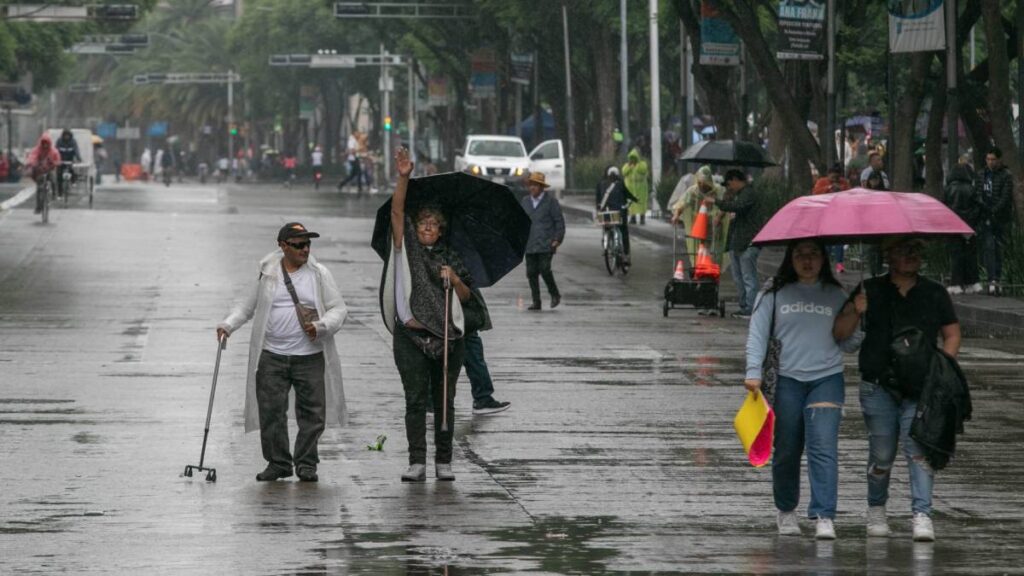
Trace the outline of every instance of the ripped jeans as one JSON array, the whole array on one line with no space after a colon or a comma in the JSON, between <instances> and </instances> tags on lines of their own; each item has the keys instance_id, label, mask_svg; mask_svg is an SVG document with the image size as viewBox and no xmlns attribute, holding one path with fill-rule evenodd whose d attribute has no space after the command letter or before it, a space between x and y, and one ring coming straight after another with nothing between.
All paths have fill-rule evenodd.
<instances>
[{"instance_id":1,"label":"ripped jeans","mask_svg":"<svg viewBox=\"0 0 1024 576\"><path fill-rule=\"evenodd\" d=\"M838 481L838 435L844 399L844 380L841 372L812 381L801 381L780 375L776 391L774 410L776 415L774 449L772 464L773 491L775 504L778 510L785 512L793 511L799 503L801 457L806 447L811 498L808 508L808 517L834 519L836 512Z\"/></svg>"},{"instance_id":2,"label":"ripped jeans","mask_svg":"<svg viewBox=\"0 0 1024 576\"><path fill-rule=\"evenodd\" d=\"M862 381L860 385L860 402L869 437L869 456L867 472L868 496L868 506L883 506L887 503L889 483L898 445L902 444L903 452L908 464L913 513L931 514L934 472L924 459L924 454L919 444L908 436L917 406L917 400L903 399L900 403L883 387L877 384Z\"/></svg>"}]
</instances>

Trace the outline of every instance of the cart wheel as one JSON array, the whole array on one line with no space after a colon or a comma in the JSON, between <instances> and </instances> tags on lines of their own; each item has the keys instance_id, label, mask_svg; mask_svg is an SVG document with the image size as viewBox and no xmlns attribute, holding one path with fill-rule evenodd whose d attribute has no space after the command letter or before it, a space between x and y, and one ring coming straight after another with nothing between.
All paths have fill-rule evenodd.
<instances>
[{"instance_id":1,"label":"cart wheel","mask_svg":"<svg viewBox=\"0 0 1024 576\"><path fill-rule=\"evenodd\" d=\"M215 470L210 470L207 475L206 477L206 481L211 482L216 482L217 478Z\"/></svg>"},{"instance_id":2,"label":"cart wheel","mask_svg":"<svg viewBox=\"0 0 1024 576\"><path fill-rule=\"evenodd\" d=\"M725 300L719 300L718 311L721 318L725 318L726 314L725 310L726 310L725 304Z\"/></svg>"},{"instance_id":3,"label":"cart wheel","mask_svg":"<svg viewBox=\"0 0 1024 576\"><path fill-rule=\"evenodd\" d=\"M185 467L184 476L187 477L192 477L193 475L192 469L190 465Z\"/></svg>"},{"instance_id":4,"label":"cart wheel","mask_svg":"<svg viewBox=\"0 0 1024 576\"><path fill-rule=\"evenodd\" d=\"M663 306L663 315L664 317L668 317L670 306L669 302L666 300Z\"/></svg>"},{"instance_id":5,"label":"cart wheel","mask_svg":"<svg viewBox=\"0 0 1024 576\"><path fill-rule=\"evenodd\" d=\"M89 208L92 209L93 207L93 199L94 193L95 183L94 179L90 176L88 184L89 204Z\"/></svg>"}]
</instances>

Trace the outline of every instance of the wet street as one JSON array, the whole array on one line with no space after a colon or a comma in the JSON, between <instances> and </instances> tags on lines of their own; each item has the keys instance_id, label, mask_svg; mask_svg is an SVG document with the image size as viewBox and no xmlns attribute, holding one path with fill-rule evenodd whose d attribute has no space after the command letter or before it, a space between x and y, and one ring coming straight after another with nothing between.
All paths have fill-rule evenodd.
<instances>
[{"instance_id":1,"label":"wet street","mask_svg":"<svg viewBox=\"0 0 1024 576\"><path fill-rule=\"evenodd\" d=\"M588 222L571 219L565 244L553 263L564 301L557 309L528 313L529 291L522 267L485 293L496 329L482 333L498 399L513 402L509 412L473 417L467 379L458 380L454 483L435 483L430 450L426 484L401 484L406 461L402 389L377 302L382 263L369 246L374 213L386 196L340 194L332 188L175 184L170 186L117 184L98 188L93 211L79 197L41 226L28 201L0 218L0 573L317 574L639 573L992 574L1024 573L1024 375L1024 342L967 338L961 359L973 387L974 413L954 462L937 476L935 495L936 544L912 544L906 466L898 459L889 502L891 539L865 538L867 442L857 398L855 357L848 357L846 404L840 439L840 487L836 542L815 542L812 523L803 521L804 538L777 537L769 469L749 466L731 425L741 401L746 323L679 309L662 318L662 290L671 273L671 249L633 237L634 268L626 278L608 276L600 256L600 232ZM277 228L295 219L321 234L311 253L332 270L349 307L349 319L337 336L352 424L323 435L319 483L257 483L253 476L264 467L257 433L244 435L242 412L250 324L231 337L221 367L206 462L217 469L217 483L182 476L184 465L198 462L216 347L214 327L257 277L257 261L274 247ZM381 433L389 437L381 453L365 448ZM800 514L809 499L805 475Z\"/></svg>"}]
</instances>

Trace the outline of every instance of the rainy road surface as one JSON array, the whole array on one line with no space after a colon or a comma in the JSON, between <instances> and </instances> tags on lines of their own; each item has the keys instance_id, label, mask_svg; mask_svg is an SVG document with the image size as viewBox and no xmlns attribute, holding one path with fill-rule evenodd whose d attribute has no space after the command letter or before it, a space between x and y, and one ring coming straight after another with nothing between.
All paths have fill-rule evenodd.
<instances>
[{"instance_id":1,"label":"rainy road surface","mask_svg":"<svg viewBox=\"0 0 1024 576\"><path fill-rule=\"evenodd\" d=\"M670 251L635 239L634 270L626 279L608 277L599 258L599 231L574 221L554 267L565 298L560 308L532 314L522 269L486 292L496 329L483 335L499 399L513 401L512 409L500 415L473 418L467 380L457 382L455 483L401 484L398 477L406 462L401 386L376 301L381 264L368 246L373 213L383 196L357 198L328 189L176 185L167 187L116 185L98 189L94 211L77 204L55 212L43 227L24 205L0 217L0 574L463 574L776 573L1006 574L1024 572L1023 344L997 340L966 340L962 359L973 384L975 413L955 463L938 477L935 497L937 544L911 543L905 465L897 464L890 503L894 537L867 540L864 529L866 444L852 371L848 371L846 412L841 431L839 539L816 543L805 520L803 538L776 537L769 471L747 466L730 422L740 402L745 323L677 310L662 318L660 295L671 268ZM258 436L241 432L248 326L232 338L224 357L206 460L219 474L216 484L182 477L183 467L198 460L216 345L213 329L238 294L256 280L256 261L273 247L277 227L295 218L321 234L312 252L334 272L351 312L339 338L352 426L324 435L319 484L254 482L262 466ZM383 453L365 449L379 433L389 436Z\"/></svg>"}]
</instances>

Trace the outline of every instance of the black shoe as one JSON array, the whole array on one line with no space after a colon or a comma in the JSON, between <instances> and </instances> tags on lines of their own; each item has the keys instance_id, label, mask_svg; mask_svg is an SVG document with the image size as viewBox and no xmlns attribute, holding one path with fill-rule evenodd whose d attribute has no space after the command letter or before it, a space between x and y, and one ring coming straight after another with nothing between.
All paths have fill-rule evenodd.
<instances>
[{"instance_id":1,"label":"black shoe","mask_svg":"<svg viewBox=\"0 0 1024 576\"><path fill-rule=\"evenodd\" d=\"M292 476L292 469L283 470L269 465L266 469L256 475L256 481L274 481L280 479L287 478Z\"/></svg>"},{"instance_id":2,"label":"black shoe","mask_svg":"<svg viewBox=\"0 0 1024 576\"><path fill-rule=\"evenodd\" d=\"M551 298L551 302L550 306L552 309L557 307L560 303L560 295L553 295Z\"/></svg>"},{"instance_id":3,"label":"black shoe","mask_svg":"<svg viewBox=\"0 0 1024 576\"><path fill-rule=\"evenodd\" d=\"M539 302L534 302L530 307L529 305L528 310L534 311L538 311L541 310L541 305Z\"/></svg>"},{"instance_id":4,"label":"black shoe","mask_svg":"<svg viewBox=\"0 0 1024 576\"><path fill-rule=\"evenodd\" d=\"M318 482L318 477L316 469L312 467L307 466L303 466L296 469L296 473L300 481L307 482Z\"/></svg>"},{"instance_id":5,"label":"black shoe","mask_svg":"<svg viewBox=\"0 0 1024 576\"><path fill-rule=\"evenodd\" d=\"M495 414L507 410L510 406L510 402L503 402L490 398L480 402L475 402L473 406L473 414L480 415Z\"/></svg>"}]
</instances>

